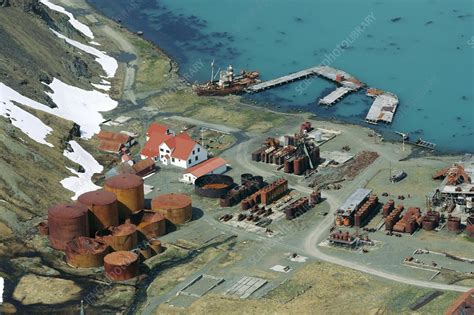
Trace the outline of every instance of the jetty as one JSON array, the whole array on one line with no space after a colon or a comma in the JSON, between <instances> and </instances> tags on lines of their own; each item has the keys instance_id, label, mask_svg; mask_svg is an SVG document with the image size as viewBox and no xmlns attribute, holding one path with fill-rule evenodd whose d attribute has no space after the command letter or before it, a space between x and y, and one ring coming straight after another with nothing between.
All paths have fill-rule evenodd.
<instances>
[{"instance_id":1,"label":"jetty","mask_svg":"<svg viewBox=\"0 0 474 315\"><path fill-rule=\"evenodd\" d=\"M355 89L349 87L343 86L337 88L329 94L323 98L319 100L318 104L324 105L328 105L329 106L334 104L344 97L345 95L355 91Z\"/></svg>"},{"instance_id":2,"label":"jetty","mask_svg":"<svg viewBox=\"0 0 474 315\"><path fill-rule=\"evenodd\" d=\"M392 93L372 88L369 88L366 95L374 98L374 102L372 104L366 117L366 122L372 124L376 124L380 121L387 123L391 123L393 119L395 113L399 102L397 96Z\"/></svg>"}]
</instances>

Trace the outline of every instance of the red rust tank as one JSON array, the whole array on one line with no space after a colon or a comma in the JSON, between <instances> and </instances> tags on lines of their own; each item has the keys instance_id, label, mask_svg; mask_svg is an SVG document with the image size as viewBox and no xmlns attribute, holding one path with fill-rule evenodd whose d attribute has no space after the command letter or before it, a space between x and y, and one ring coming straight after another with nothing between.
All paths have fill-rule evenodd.
<instances>
[{"instance_id":1,"label":"red rust tank","mask_svg":"<svg viewBox=\"0 0 474 315\"><path fill-rule=\"evenodd\" d=\"M284 172L287 173L293 173L294 169L293 168L293 160L291 160L285 159L284 164Z\"/></svg>"},{"instance_id":2,"label":"red rust tank","mask_svg":"<svg viewBox=\"0 0 474 315\"><path fill-rule=\"evenodd\" d=\"M134 224L127 223L114 227L113 227L106 230L98 231L95 238L101 240L106 243L115 251L128 251L133 249L137 247L138 240L137 237L137 228Z\"/></svg>"},{"instance_id":3,"label":"red rust tank","mask_svg":"<svg viewBox=\"0 0 474 315\"><path fill-rule=\"evenodd\" d=\"M114 193L104 190L98 190L85 193L78 197L78 202L87 207L91 212L89 217L90 229L90 235L94 235L99 230L106 229L106 228L119 225L119 217L117 199Z\"/></svg>"},{"instance_id":4,"label":"red rust tank","mask_svg":"<svg viewBox=\"0 0 474 315\"><path fill-rule=\"evenodd\" d=\"M158 237L166 234L166 224L164 216L160 213L149 210L144 210L133 213L130 218L131 223L136 225L141 240L146 239L150 239Z\"/></svg>"},{"instance_id":5,"label":"red rust tank","mask_svg":"<svg viewBox=\"0 0 474 315\"><path fill-rule=\"evenodd\" d=\"M451 216L451 214L448 218L447 225L448 231L455 232L459 232L461 229L461 218L459 217Z\"/></svg>"},{"instance_id":6,"label":"red rust tank","mask_svg":"<svg viewBox=\"0 0 474 315\"><path fill-rule=\"evenodd\" d=\"M192 200L190 196L182 194L165 194L156 196L152 201L152 210L163 214L165 218L174 224L184 224L192 219Z\"/></svg>"},{"instance_id":7,"label":"red rust tank","mask_svg":"<svg viewBox=\"0 0 474 315\"><path fill-rule=\"evenodd\" d=\"M301 175L303 173L302 168L302 159L300 158L296 158L295 160L294 158L293 164L294 174L297 175Z\"/></svg>"},{"instance_id":8,"label":"red rust tank","mask_svg":"<svg viewBox=\"0 0 474 315\"><path fill-rule=\"evenodd\" d=\"M84 268L88 268L99 267L103 265L103 260L105 256L109 251L109 246L105 243L101 241L94 239L86 237L78 237L68 243L66 249L66 260L68 264L74 267Z\"/></svg>"},{"instance_id":9,"label":"red rust tank","mask_svg":"<svg viewBox=\"0 0 474 315\"><path fill-rule=\"evenodd\" d=\"M109 254L105 256L104 261L104 266L105 274L107 278L113 281L123 281L131 279L139 275L139 264L138 255L132 252L128 251L118 251Z\"/></svg>"},{"instance_id":10,"label":"red rust tank","mask_svg":"<svg viewBox=\"0 0 474 315\"><path fill-rule=\"evenodd\" d=\"M118 203L119 215L120 222L124 222L124 220L128 218L131 213L144 209L144 184L143 180L140 176L129 174L124 174L111 177L106 180L105 183L104 189L113 193L116 195Z\"/></svg>"},{"instance_id":11,"label":"red rust tank","mask_svg":"<svg viewBox=\"0 0 474 315\"><path fill-rule=\"evenodd\" d=\"M71 204L59 204L50 208L48 212L49 240L52 247L59 250L65 250L68 242L79 236L89 236L88 213L88 209L80 203L73 203Z\"/></svg>"}]
</instances>

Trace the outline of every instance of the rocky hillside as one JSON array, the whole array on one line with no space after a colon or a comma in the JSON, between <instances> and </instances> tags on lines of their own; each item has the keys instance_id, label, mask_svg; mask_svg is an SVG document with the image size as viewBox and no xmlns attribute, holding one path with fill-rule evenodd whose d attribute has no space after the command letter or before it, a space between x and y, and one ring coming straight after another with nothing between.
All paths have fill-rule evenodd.
<instances>
[{"instance_id":1,"label":"rocky hillside","mask_svg":"<svg viewBox=\"0 0 474 315\"><path fill-rule=\"evenodd\" d=\"M0 0L0 181L0 240L8 235L10 231L24 232L26 226L32 225L21 223L45 214L47 209L52 203L69 200L73 194L60 184L61 179L74 175L67 167L77 170L80 166L65 158L64 153L68 141L80 135L77 124L65 119L13 102L19 108L36 117L41 121L29 123L34 130L36 123L43 123L51 129L46 138L48 145L34 141L22 128L18 128L19 119L14 117L6 101L5 92L2 93L2 83L5 90L9 88L34 101L53 108L58 106L50 96L54 92L49 86L55 78L68 85L87 90L92 90L91 82L100 83L105 73L100 64L94 61L94 56L83 52L69 44L63 39L58 37L52 30L79 42L85 43L88 39L71 25L67 16L52 10L37 0Z\"/></svg>"}]
</instances>

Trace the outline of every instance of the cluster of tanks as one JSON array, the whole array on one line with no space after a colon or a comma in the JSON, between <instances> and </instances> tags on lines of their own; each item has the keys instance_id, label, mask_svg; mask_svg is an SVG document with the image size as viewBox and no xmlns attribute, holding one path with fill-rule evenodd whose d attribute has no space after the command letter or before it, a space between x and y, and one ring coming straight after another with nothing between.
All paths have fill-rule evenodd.
<instances>
[{"instance_id":1,"label":"cluster of tanks","mask_svg":"<svg viewBox=\"0 0 474 315\"><path fill-rule=\"evenodd\" d=\"M266 186L262 176L254 176L251 174L246 173L241 175L241 185L233 185L224 195L220 196L219 203L221 207L231 207L235 205L240 203L242 200L255 193L265 186Z\"/></svg>"},{"instance_id":2,"label":"cluster of tanks","mask_svg":"<svg viewBox=\"0 0 474 315\"><path fill-rule=\"evenodd\" d=\"M255 205L261 204L268 205L270 204L284 195L288 193L288 182L285 178L281 178L266 186L265 186L246 198L241 201L241 209L245 210L249 209Z\"/></svg>"},{"instance_id":3,"label":"cluster of tanks","mask_svg":"<svg viewBox=\"0 0 474 315\"><path fill-rule=\"evenodd\" d=\"M300 134L296 134L293 136L285 136L283 146L278 139L272 138L267 139L262 147L252 153L252 160L258 162L262 162L270 164L274 164L283 169L285 173L291 173L297 175L303 175L317 167L320 161L320 149L315 143L307 138L304 133Z\"/></svg>"},{"instance_id":4,"label":"cluster of tanks","mask_svg":"<svg viewBox=\"0 0 474 315\"><path fill-rule=\"evenodd\" d=\"M73 267L88 268L104 266L106 276L112 280L126 280L138 276L138 268L140 259L146 259L162 251L161 241L157 238L166 234L166 224L182 224L192 219L192 201L189 196L177 194L166 194L156 196L152 201L152 209L145 209L144 184L142 177L128 174L107 178L103 189L82 194L75 203L59 204L51 207L48 211L48 222L40 224L39 229L42 234L48 234L51 246L55 249L65 251L67 263Z\"/></svg>"}]
</instances>

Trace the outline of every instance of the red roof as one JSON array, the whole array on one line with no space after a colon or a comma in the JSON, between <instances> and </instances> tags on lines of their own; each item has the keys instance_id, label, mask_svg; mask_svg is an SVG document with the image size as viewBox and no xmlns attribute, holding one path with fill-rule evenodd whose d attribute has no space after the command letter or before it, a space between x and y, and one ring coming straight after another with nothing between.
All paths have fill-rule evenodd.
<instances>
[{"instance_id":1,"label":"red roof","mask_svg":"<svg viewBox=\"0 0 474 315\"><path fill-rule=\"evenodd\" d=\"M205 175L213 171L218 168L227 164L227 161L220 157L214 157L187 169L184 172L185 174L190 173L195 176L198 177Z\"/></svg>"},{"instance_id":2,"label":"red roof","mask_svg":"<svg viewBox=\"0 0 474 315\"><path fill-rule=\"evenodd\" d=\"M191 152L197 143L186 133L183 132L163 142L170 148L172 157L177 158L182 160L186 160L190 157Z\"/></svg>"},{"instance_id":3,"label":"red roof","mask_svg":"<svg viewBox=\"0 0 474 315\"><path fill-rule=\"evenodd\" d=\"M118 141L101 140L99 146L99 150L105 151L107 152L118 153L121 149L123 145L124 144Z\"/></svg>"},{"instance_id":4,"label":"red roof","mask_svg":"<svg viewBox=\"0 0 474 315\"><path fill-rule=\"evenodd\" d=\"M124 144L128 142L130 138L131 137L125 134L107 131L102 130L98 133L97 137L101 140L103 140L117 142Z\"/></svg>"},{"instance_id":5,"label":"red roof","mask_svg":"<svg viewBox=\"0 0 474 315\"><path fill-rule=\"evenodd\" d=\"M174 137L172 135L164 134L153 134L150 138L145 144L140 154L149 157L155 157L159 156L159 146L164 142L169 139Z\"/></svg>"},{"instance_id":6,"label":"red roof","mask_svg":"<svg viewBox=\"0 0 474 315\"><path fill-rule=\"evenodd\" d=\"M147 135L150 136L156 134L166 134L169 128L165 125L163 124L159 124L155 122L151 124L150 125L147 131Z\"/></svg>"}]
</instances>

